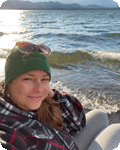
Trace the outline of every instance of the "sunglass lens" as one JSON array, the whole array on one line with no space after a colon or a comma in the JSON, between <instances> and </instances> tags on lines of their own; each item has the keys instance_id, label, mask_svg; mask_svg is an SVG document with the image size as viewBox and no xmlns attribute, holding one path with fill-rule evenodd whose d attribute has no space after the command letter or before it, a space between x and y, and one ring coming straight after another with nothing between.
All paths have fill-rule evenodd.
<instances>
[{"instance_id":1,"label":"sunglass lens","mask_svg":"<svg viewBox=\"0 0 120 150\"><path fill-rule=\"evenodd\" d=\"M18 46L19 50L21 51L19 52L26 53L30 53L34 51L35 47L35 45L29 42L18 42L17 41L16 46Z\"/></svg>"},{"instance_id":2,"label":"sunglass lens","mask_svg":"<svg viewBox=\"0 0 120 150\"><path fill-rule=\"evenodd\" d=\"M51 55L51 49L48 47L42 44L39 44L38 47L40 51L47 55Z\"/></svg>"}]
</instances>

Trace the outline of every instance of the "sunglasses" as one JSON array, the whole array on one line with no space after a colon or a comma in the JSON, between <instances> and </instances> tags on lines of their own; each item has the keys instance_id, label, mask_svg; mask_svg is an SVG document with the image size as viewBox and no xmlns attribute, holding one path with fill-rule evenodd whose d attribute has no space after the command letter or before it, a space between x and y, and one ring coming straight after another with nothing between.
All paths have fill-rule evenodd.
<instances>
[{"instance_id":1,"label":"sunglasses","mask_svg":"<svg viewBox=\"0 0 120 150\"><path fill-rule=\"evenodd\" d=\"M20 52L23 53L27 54L27 55L33 52L34 51L40 52L41 54L50 56L51 54L51 49L48 47L42 44L36 45L33 44L29 42L20 41L22 42L17 42L15 46L16 47L17 46Z\"/></svg>"}]
</instances>

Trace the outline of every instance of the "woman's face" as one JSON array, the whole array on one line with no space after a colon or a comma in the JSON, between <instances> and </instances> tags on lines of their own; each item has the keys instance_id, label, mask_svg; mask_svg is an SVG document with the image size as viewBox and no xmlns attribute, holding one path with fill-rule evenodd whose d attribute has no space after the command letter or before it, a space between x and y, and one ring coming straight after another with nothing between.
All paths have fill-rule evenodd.
<instances>
[{"instance_id":1,"label":"woman's face","mask_svg":"<svg viewBox=\"0 0 120 150\"><path fill-rule=\"evenodd\" d=\"M26 73L24 73L20 75L14 79L13 80L9 85L8 88L9 93L11 100L21 108L25 110L35 110L39 108L43 100L48 96L49 90L49 75L45 72L41 70L34 70Z\"/></svg>"}]
</instances>

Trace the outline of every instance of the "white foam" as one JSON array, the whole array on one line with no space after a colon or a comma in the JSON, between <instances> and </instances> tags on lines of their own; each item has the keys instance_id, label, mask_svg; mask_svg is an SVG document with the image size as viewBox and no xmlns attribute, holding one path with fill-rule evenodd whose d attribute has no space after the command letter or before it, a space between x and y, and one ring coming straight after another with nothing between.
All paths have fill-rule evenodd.
<instances>
[{"instance_id":1,"label":"white foam","mask_svg":"<svg viewBox=\"0 0 120 150\"><path fill-rule=\"evenodd\" d=\"M104 59L108 58L109 59L113 59L120 60L120 53L115 52L117 53L113 52L103 52L99 51L95 52L89 51L91 52L87 52L96 58Z\"/></svg>"},{"instance_id":2,"label":"white foam","mask_svg":"<svg viewBox=\"0 0 120 150\"><path fill-rule=\"evenodd\" d=\"M2 47L2 45L1 43L0 46L1 47L3 48L1 48L0 49L0 60L2 58L6 58L8 53L9 49L5 48L6 47ZM2 41L1 40L1 42L2 42Z\"/></svg>"},{"instance_id":3,"label":"white foam","mask_svg":"<svg viewBox=\"0 0 120 150\"><path fill-rule=\"evenodd\" d=\"M103 95L103 99L101 104L100 99L99 93L97 97L90 97L90 98L86 95L90 94L86 92L87 93L82 93L81 91L73 90L69 89L66 85L65 87L62 82L59 81L55 83L51 82L50 84L51 88L55 89L59 89L60 91L64 91L78 98L85 109L101 109L105 112L109 114L113 113L111 112L117 112L119 110L119 106L118 108L117 104L112 105L107 103L105 100L106 100L106 96L105 99Z\"/></svg>"},{"instance_id":4,"label":"white foam","mask_svg":"<svg viewBox=\"0 0 120 150\"><path fill-rule=\"evenodd\" d=\"M4 71L5 63L6 59L0 59L0 77L3 76L4 76Z\"/></svg>"}]
</instances>

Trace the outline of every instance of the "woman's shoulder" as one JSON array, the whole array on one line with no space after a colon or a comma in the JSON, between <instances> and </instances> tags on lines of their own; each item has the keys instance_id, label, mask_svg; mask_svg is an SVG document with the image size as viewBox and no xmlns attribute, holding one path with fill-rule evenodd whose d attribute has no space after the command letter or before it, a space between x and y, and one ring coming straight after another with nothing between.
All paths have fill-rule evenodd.
<instances>
[{"instance_id":1,"label":"woman's shoulder","mask_svg":"<svg viewBox=\"0 0 120 150\"><path fill-rule=\"evenodd\" d=\"M54 90L55 93L53 97L54 100L60 102L60 103L64 102L68 102L69 101L71 103L75 103L79 105L80 105L80 100L78 100L78 98L74 96L73 95L68 93L64 91L62 91L62 92L57 89Z\"/></svg>"}]
</instances>

